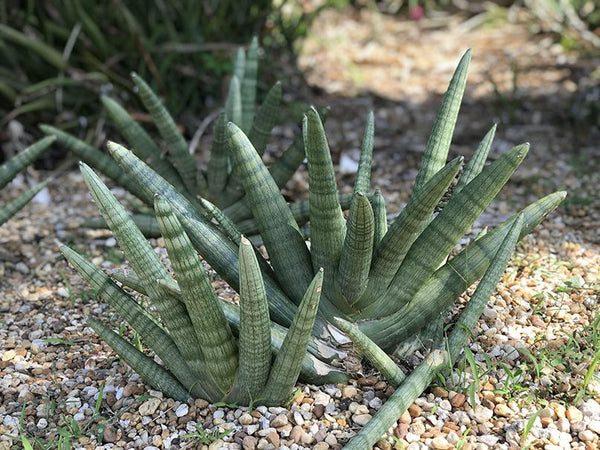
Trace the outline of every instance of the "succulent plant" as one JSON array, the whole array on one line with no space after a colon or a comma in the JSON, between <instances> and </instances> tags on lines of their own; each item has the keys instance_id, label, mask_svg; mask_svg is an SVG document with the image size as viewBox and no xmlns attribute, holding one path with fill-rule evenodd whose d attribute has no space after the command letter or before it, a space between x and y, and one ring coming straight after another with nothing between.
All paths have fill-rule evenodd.
<instances>
[{"instance_id":1,"label":"succulent plant","mask_svg":"<svg viewBox=\"0 0 600 450\"><path fill-rule=\"evenodd\" d=\"M61 252L75 268L94 288L99 296L113 306L164 363L158 364L102 322L92 318L87 322L120 356L150 384L170 396L182 400L197 397L230 403L279 405L287 400L302 369L318 378L319 372L325 365L314 361L307 353L321 292L323 273L318 270L307 290L288 331L270 324L267 299L258 260L250 242L242 236L239 247L239 286L241 300L239 310L233 305L226 306L216 295L195 250L175 213L166 199L156 195L155 208L158 222L177 281L175 282L150 245L122 207L94 172L83 163L81 170L94 199L138 277L139 289L147 295L160 318L160 323L139 303L101 271L67 246L61 246ZM237 339L228 321L232 308ZM347 379L343 373L337 372L337 380ZM273 349L276 354L272 361Z\"/></svg>"},{"instance_id":2,"label":"succulent plant","mask_svg":"<svg viewBox=\"0 0 600 450\"><path fill-rule=\"evenodd\" d=\"M0 166L0 189L2 189L20 172L33 162L55 141L55 137L46 137L28 147L18 154ZM0 226L4 223L11 217L24 207L39 191L45 187L46 183L40 183L8 202L0 208Z\"/></svg>"},{"instance_id":3,"label":"succulent plant","mask_svg":"<svg viewBox=\"0 0 600 450\"><path fill-rule=\"evenodd\" d=\"M312 332L314 336L328 336L338 340L350 336L359 348L398 389L378 418L366 427L352 448L366 448L388 428L396 415L427 387L435 373L455 361L466 340L465 328L473 327L496 284L518 240L530 231L563 200L565 192L553 193L533 203L500 225L473 240L454 256L449 254L497 194L526 156L529 145L518 145L485 166L496 127L485 136L461 173L462 157L445 163L465 86L470 55L468 51L462 58L446 92L426 147L412 194L406 206L391 224L387 223L385 203L379 191L369 195L375 118L369 114L361 147L361 155L347 219L343 214L333 166L322 120L313 108L304 117L302 139L308 162L309 182L308 216L310 223L310 249L290 208L281 194L273 171L267 168L250 138L233 121L226 124L224 134L233 168L268 255L268 261L255 249L258 267L261 272L272 321L286 328L291 325L315 276L323 273L322 290ZM236 250L243 238L236 225L219 207L200 198L200 209L186 192L180 192L137 156L119 144L108 143L108 152L139 191L140 198L150 205L157 193L171 207L194 247L212 268L238 292L244 291L240 274L246 269ZM434 350L408 378L396 366L387 354L402 356L421 346L428 341ZM443 339L443 326L456 299L481 277L479 287L447 339ZM325 362L337 355L316 338L308 352ZM317 371L321 382L334 382L340 374L327 365ZM149 289L139 284L144 277L138 273L138 278L122 279L138 290ZM239 321L233 312L229 322Z\"/></svg>"},{"instance_id":4,"label":"succulent plant","mask_svg":"<svg viewBox=\"0 0 600 450\"><path fill-rule=\"evenodd\" d=\"M103 96L102 101L109 117L136 155L187 198L196 209L206 214L206 206L198 200L199 196L213 203L238 226L239 230L249 236L257 234L257 226L252 216L235 170L225 137L226 122L232 121L244 129L260 156L264 153L272 130L279 120L279 106L282 95L281 83L277 83L269 90L260 108L255 111L258 58L258 43L254 38L247 53L240 49L237 54L226 101L225 111L219 114L215 122L209 162L205 170L200 170L173 118L146 82L134 73L132 77L142 102L150 114L167 152L165 157L161 147L127 111L114 100ZM137 183L129 178L110 158L100 151L60 129L47 125L40 125L41 130L46 134L56 136L58 144L74 153L83 161L100 171L136 196L144 198ZM299 135L272 165L269 170L279 187L284 187L304 159L303 139ZM154 216L139 214L134 218L148 237L157 236L158 228ZM298 202L289 206L298 223L302 224L308 221L308 202ZM98 218L85 223L86 226L105 227L106 223ZM345 195L339 198L343 207L348 208L352 196ZM321 112L322 118L328 113L326 109Z\"/></svg>"}]
</instances>

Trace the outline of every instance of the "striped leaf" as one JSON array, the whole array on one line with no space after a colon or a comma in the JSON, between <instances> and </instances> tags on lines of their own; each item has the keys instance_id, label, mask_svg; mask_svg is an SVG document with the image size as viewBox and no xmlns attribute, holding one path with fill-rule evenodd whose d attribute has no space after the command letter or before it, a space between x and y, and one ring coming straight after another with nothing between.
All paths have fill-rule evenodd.
<instances>
[{"instance_id":1,"label":"striped leaf","mask_svg":"<svg viewBox=\"0 0 600 450\"><path fill-rule=\"evenodd\" d=\"M365 127L361 148L360 158L354 186L354 193L360 192L367 193L370 189L370 182L371 168L373 156L374 123L374 114L370 110Z\"/></svg>"},{"instance_id":2,"label":"striped leaf","mask_svg":"<svg viewBox=\"0 0 600 450\"><path fill-rule=\"evenodd\" d=\"M454 325L449 337L447 347L451 364L455 362L467 342L469 330L473 330L487 303L503 273L515 248L523 226L523 213L519 213L511 225L509 230L480 282L470 300L464 308L460 315L458 320Z\"/></svg>"},{"instance_id":3,"label":"striped leaf","mask_svg":"<svg viewBox=\"0 0 600 450\"><path fill-rule=\"evenodd\" d=\"M188 392L171 373L153 361L153 359L145 355L116 333L112 331L99 321L93 318L88 318L87 323L134 371L141 375L144 380L154 388L177 400L184 402L190 401L190 396Z\"/></svg>"},{"instance_id":4,"label":"striped leaf","mask_svg":"<svg viewBox=\"0 0 600 450\"><path fill-rule=\"evenodd\" d=\"M380 243L372 263L368 285L364 295L354 306L359 310L363 310L362 317L368 317L379 313L380 308L386 308L390 306L382 305L380 300L387 289L398 269L401 265L410 247L430 221L435 207L455 176L459 169L462 159L456 158L439 171L420 191L412 196L406 206L392 224Z\"/></svg>"},{"instance_id":5,"label":"striped leaf","mask_svg":"<svg viewBox=\"0 0 600 450\"><path fill-rule=\"evenodd\" d=\"M233 75L237 77L240 81L243 77L245 69L246 57L245 52L243 48L239 48L236 53L234 60L234 68Z\"/></svg>"},{"instance_id":6,"label":"striped leaf","mask_svg":"<svg viewBox=\"0 0 600 450\"><path fill-rule=\"evenodd\" d=\"M303 357L306 352L314 321L317 314L323 279L323 271L319 270L307 290L301 302L295 317L284 340L271 369L268 381L261 396L265 404L270 405L281 404L285 402L291 393L300 372Z\"/></svg>"},{"instance_id":7,"label":"striped leaf","mask_svg":"<svg viewBox=\"0 0 600 450\"><path fill-rule=\"evenodd\" d=\"M381 241L388 231L387 214L384 198L380 190L376 190L371 202L374 219L374 231L373 254L374 255Z\"/></svg>"},{"instance_id":8,"label":"striped leaf","mask_svg":"<svg viewBox=\"0 0 600 450\"><path fill-rule=\"evenodd\" d=\"M80 160L93 167L139 198L143 198L141 193L143 188L131 180L115 162L108 156L102 152L69 134L49 125L42 124L39 127L44 134L56 136L56 143L75 154Z\"/></svg>"},{"instance_id":9,"label":"striped leaf","mask_svg":"<svg viewBox=\"0 0 600 450\"><path fill-rule=\"evenodd\" d=\"M409 302L417 291L422 285L445 260L452 249L470 228L480 214L484 211L526 156L529 146L525 144L512 148L487 167L470 183L459 193L451 197L447 205L427 227L411 247L393 280L385 297L391 303L395 303L393 311Z\"/></svg>"},{"instance_id":10,"label":"striped leaf","mask_svg":"<svg viewBox=\"0 0 600 450\"><path fill-rule=\"evenodd\" d=\"M261 159L246 136L235 124L229 123L227 129L231 152L252 212L259 226L260 233L270 258L271 263L278 280L285 291L293 301L299 302L310 282L311 276L310 256L302 235L284 199Z\"/></svg>"},{"instance_id":11,"label":"striped leaf","mask_svg":"<svg viewBox=\"0 0 600 450\"><path fill-rule=\"evenodd\" d=\"M372 448L375 443L383 436L385 432L395 424L398 419L407 409L423 392L430 384L433 380L437 372L441 370L446 364L447 360L447 352L439 350L433 350L419 366L417 366L380 409L372 420L370 420L344 448L346 450L362 450Z\"/></svg>"},{"instance_id":12,"label":"striped leaf","mask_svg":"<svg viewBox=\"0 0 600 450\"><path fill-rule=\"evenodd\" d=\"M144 80L133 72L132 78L138 90L138 94L142 102L150 114L164 142L165 146L180 177L187 190L194 195L199 194L196 183L196 176L197 170L196 163L189 151L186 141L179 131L175 122L165 107L160 100Z\"/></svg>"},{"instance_id":13,"label":"striped leaf","mask_svg":"<svg viewBox=\"0 0 600 450\"><path fill-rule=\"evenodd\" d=\"M228 180L229 168L229 157L225 139L225 127L227 119L225 112L218 116L214 126L208 169L206 173L209 190L209 193L212 199L218 199L219 195L223 192Z\"/></svg>"},{"instance_id":14,"label":"striped leaf","mask_svg":"<svg viewBox=\"0 0 600 450\"><path fill-rule=\"evenodd\" d=\"M226 112L227 120L237 124L241 123L242 117L242 110L240 86L240 82L238 78L234 75L230 81L226 103L225 108Z\"/></svg>"},{"instance_id":15,"label":"striped leaf","mask_svg":"<svg viewBox=\"0 0 600 450\"><path fill-rule=\"evenodd\" d=\"M480 173L484 166L488 156L495 134L497 125L494 125L487 133L479 144L472 157L466 166L463 173L460 177L457 184L454 188L453 193L455 194L459 192Z\"/></svg>"},{"instance_id":16,"label":"striped leaf","mask_svg":"<svg viewBox=\"0 0 600 450\"><path fill-rule=\"evenodd\" d=\"M240 127L244 132L248 132L250 129L254 120L254 113L256 97L258 66L258 52L259 48L258 44L258 40L255 36L251 42L249 49L248 48L244 69L244 76L241 82L241 87L242 121Z\"/></svg>"},{"instance_id":17,"label":"striped leaf","mask_svg":"<svg viewBox=\"0 0 600 450\"><path fill-rule=\"evenodd\" d=\"M373 252L374 224L373 212L369 202L365 195L359 192L355 194L350 209L347 224L347 230L340 258L338 279L343 293L348 303L352 305L359 299L367 285L367 281Z\"/></svg>"},{"instance_id":18,"label":"striped leaf","mask_svg":"<svg viewBox=\"0 0 600 450\"><path fill-rule=\"evenodd\" d=\"M47 44L41 39L34 39L2 23L0 26L0 38L13 42L25 48L41 57L57 69L62 71L67 68L68 64L63 58L60 52L51 46Z\"/></svg>"},{"instance_id":19,"label":"striped leaf","mask_svg":"<svg viewBox=\"0 0 600 450\"><path fill-rule=\"evenodd\" d=\"M182 226L167 201L158 196L155 199L155 209L157 218L165 243L182 295L189 317L194 327L195 333L203 355L205 364L211 376L220 387L223 392L228 392L232 386L237 370L237 351L235 342L218 300L206 273L193 247Z\"/></svg>"},{"instance_id":20,"label":"striped leaf","mask_svg":"<svg viewBox=\"0 0 600 450\"><path fill-rule=\"evenodd\" d=\"M240 317L239 340L239 370L232 397L243 403L258 399L268 379L272 356L271 349L271 330L270 326L268 304L260 270L252 245L246 238L242 238L240 245Z\"/></svg>"},{"instance_id":21,"label":"striped leaf","mask_svg":"<svg viewBox=\"0 0 600 450\"><path fill-rule=\"evenodd\" d=\"M516 216L513 217L489 232L484 236L472 242L464 249L435 272L433 276L421 287L411 302L392 315L372 320L363 320L358 323L360 330L385 350L391 352L406 339L411 339L414 334L444 310L473 283L484 275L492 259L497 252ZM523 210L523 225L519 239L530 232L552 211L559 205L566 195L564 192L556 192L533 203Z\"/></svg>"},{"instance_id":22,"label":"striped leaf","mask_svg":"<svg viewBox=\"0 0 600 450\"><path fill-rule=\"evenodd\" d=\"M139 158L147 161L153 168L157 172L180 190L183 190L183 183L174 167L163 156L161 149L139 123L133 119L127 111L118 103L109 97L103 96L101 100L110 118L120 133L131 147L134 152Z\"/></svg>"},{"instance_id":23,"label":"striped leaf","mask_svg":"<svg viewBox=\"0 0 600 450\"><path fill-rule=\"evenodd\" d=\"M165 296L159 291L156 285L156 280L170 277L168 273L147 241L136 227L131 218L102 182L87 165L81 163L81 172L96 204L134 270L140 277L143 282L147 293L171 335L181 353L195 371L200 372L203 364L203 360L191 321L184 305Z\"/></svg>"},{"instance_id":24,"label":"striped leaf","mask_svg":"<svg viewBox=\"0 0 600 450\"><path fill-rule=\"evenodd\" d=\"M339 200L334 171L329 148L322 123L316 110L312 107L304 117L303 128L304 145L307 155L309 176L310 198L311 256L314 270L323 267L326 277L335 276L338 267L340 255L346 232L346 226Z\"/></svg>"},{"instance_id":25,"label":"striped leaf","mask_svg":"<svg viewBox=\"0 0 600 450\"><path fill-rule=\"evenodd\" d=\"M305 159L304 139L302 133L301 133L295 137L292 143L273 163L268 169L279 188L283 188L291 178ZM323 124L325 123L329 112L329 108L323 108L319 111L319 115Z\"/></svg>"},{"instance_id":26,"label":"striped leaf","mask_svg":"<svg viewBox=\"0 0 600 450\"><path fill-rule=\"evenodd\" d=\"M194 397L200 397L204 398L208 395L196 381L196 376L187 364L172 339L155 321L140 304L122 290L103 272L76 252L65 245L60 245L60 251L74 268L93 289L101 299L111 305L124 320L130 325L161 359L169 370Z\"/></svg>"},{"instance_id":27,"label":"striped leaf","mask_svg":"<svg viewBox=\"0 0 600 450\"><path fill-rule=\"evenodd\" d=\"M4 187L20 172L40 157L47 148L56 140L56 136L48 136L36 142L30 146L23 150L0 166L0 190Z\"/></svg>"},{"instance_id":28,"label":"striped leaf","mask_svg":"<svg viewBox=\"0 0 600 450\"><path fill-rule=\"evenodd\" d=\"M0 207L0 226L7 221L29 203L35 196L39 192L45 187L47 183L45 182L37 185L31 188L15 198Z\"/></svg>"},{"instance_id":29,"label":"striped leaf","mask_svg":"<svg viewBox=\"0 0 600 450\"><path fill-rule=\"evenodd\" d=\"M337 326L350 337L354 345L362 355L368 359L388 382L395 387L399 386L407 377L398 366L395 361L390 358L386 353L363 333L360 330L356 325L340 318L334 320L336 326Z\"/></svg>"},{"instance_id":30,"label":"striped leaf","mask_svg":"<svg viewBox=\"0 0 600 450\"><path fill-rule=\"evenodd\" d=\"M413 194L417 193L433 175L441 169L446 162L449 149L457 118L466 84L467 74L471 56L471 51L467 50L461 59L450 82L448 89L444 96L423 155L420 168L415 182Z\"/></svg>"},{"instance_id":31,"label":"striped leaf","mask_svg":"<svg viewBox=\"0 0 600 450\"><path fill-rule=\"evenodd\" d=\"M147 214L132 214L131 217L136 226L146 238L153 238L160 237L161 235L155 216ZM100 216L87 219L79 225L84 228L98 229L109 228L103 217Z\"/></svg>"},{"instance_id":32,"label":"striped leaf","mask_svg":"<svg viewBox=\"0 0 600 450\"><path fill-rule=\"evenodd\" d=\"M117 144L108 142L107 147L111 155L125 171L129 177L142 187L144 195L143 201L153 201L154 194L158 194L168 200L171 206L176 212L196 250L210 265L233 289L237 290L239 286L238 258L236 245L215 226L208 221L204 216L196 212L192 204L175 190L163 179L125 148ZM271 309L271 318L284 326L290 324L297 308L284 293L276 282L267 275L263 274L267 295ZM316 328L320 329L325 325L322 321L317 320ZM319 329L314 332L319 335Z\"/></svg>"},{"instance_id":33,"label":"striped leaf","mask_svg":"<svg viewBox=\"0 0 600 450\"><path fill-rule=\"evenodd\" d=\"M281 83L277 82L268 92L261 106L258 110L248 134L248 138L261 157L264 153L272 131L273 127L279 122L281 114L280 108L280 104L282 96L282 90Z\"/></svg>"}]
</instances>

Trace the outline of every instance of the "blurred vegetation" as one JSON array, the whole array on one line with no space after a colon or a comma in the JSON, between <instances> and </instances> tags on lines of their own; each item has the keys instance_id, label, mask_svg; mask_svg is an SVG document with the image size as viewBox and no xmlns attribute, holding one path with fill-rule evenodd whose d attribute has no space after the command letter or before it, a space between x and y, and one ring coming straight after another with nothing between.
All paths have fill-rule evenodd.
<instances>
[{"instance_id":1,"label":"blurred vegetation","mask_svg":"<svg viewBox=\"0 0 600 450\"><path fill-rule=\"evenodd\" d=\"M320 11L340 2L335 0L324 1L318 8L304 8L299 2L284 0L124 0L56 0L51 2L30 0L5 0L0 3L0 129L4 129L10 120L17 119L31 131L37 122L52 123L64 129L94 132L94 127L101 115L100 95L110 93L118 97L129 107L138 108L136 97L131 95L133 87L129 75L133 70L149 81L154 90L160 93L169 110L177 117L183 112L197 113L204 108L220 103L224 77L232 69L232 56L240 44L248 43L253 35L259 35L263 44L293 50L295 42L306 34L312 21Z\"/></svg>"}]
</instances>

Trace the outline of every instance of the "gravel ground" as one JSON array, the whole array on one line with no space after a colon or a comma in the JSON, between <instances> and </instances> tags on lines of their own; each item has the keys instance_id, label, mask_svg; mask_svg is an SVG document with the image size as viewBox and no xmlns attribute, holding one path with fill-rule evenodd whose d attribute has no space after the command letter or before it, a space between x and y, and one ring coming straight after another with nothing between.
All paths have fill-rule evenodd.
<instances>
[{"instance_id":1,"label":"gravel ground","mask_svg":"<svg viewBox=\"0 0 600 450\"><path fill-rule=\"evenodd\" d=\"M78 172L66 172L55 178L41 197L0 229L0 449L21 448L19 435L52 449L68 435L72 448L98 449L275 448L339 449L372 417L394 390L365 364L360 377L347 385L313 386L299 384L299 395L288 408L238 408L232 405L210 405L201 399L189 404L176 402L149 388L84 325L86 316L102 317L118 328L121 322L108 307L96 301L93 294L57 253L57 239L87 254L93 262L110 271L125 264L109 232L80 229L79 222L97 214ZM548 69L546 91L560 93L554 96L523 95L515 121L502 124L491 156L529 138L533 151L493 206L472 231L495 224L538 196L566 187L571 198L520 244L469 345L475 365L463 362L449 378L441 379L414 403L376 447L419 449L466 449L569 448L594 449L600 446L600 386L597 375L586 381L592 357L600 353L598 311L600 252L597 128L573 126L563 118L572 104L557 86L570 80L577 85L579 78L551 82L556 73ZM409 102L400 82L394 95L359 85L357 97L341 98L320 92L315 102L331 103L331 145L340 169L340 186L351 187L351 177L343 173L355 162L362 118L370 106L376 109L377 138L373 181L389 200L391 217L407 200L437 99L459 53L447 50L432 52L431 67L440 68L435 74L416 71L412 89L428 94ZM497 105L483 94L485 63L473 66L473 86L465 103L452 152L468 154L493 120ZM328 26L355 31L356 17L326 15L315 27L316 33ZM461 31L463 41L485 42L487 46L503 45L481 29ZM529 58L537 55L529 46L539 45L520 28L509 30ZM406 25L408 43L419 45L418 24ZM297 196L305 184L301 175L288 185L288 195ZM214 284L223 297L234 297L217 279ZM321 51L307 50L306 58L325 58ZM289 136L289 128L277 129L278 142ZM132 199L116 187L114 191L123 200ZM326 74L320 80L315 89L328 85ZM504 78L510 65L504 65L498 76ZM45 174L29 172L29 178L44 178ZM14 185L10 196L25 187ZM382 27L394 26L384 18ZM420 52L406 44L416 56ZM377 95L359 93L366 89ZM584 398L575 401L580 390Z\"/></svg>"}]
</instances>

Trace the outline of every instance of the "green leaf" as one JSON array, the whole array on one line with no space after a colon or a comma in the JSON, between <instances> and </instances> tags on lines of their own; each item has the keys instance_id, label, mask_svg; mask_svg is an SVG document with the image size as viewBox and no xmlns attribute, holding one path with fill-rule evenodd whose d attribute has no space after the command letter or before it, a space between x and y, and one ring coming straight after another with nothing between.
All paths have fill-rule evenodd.
<instances>
[{"instance_id":1,"label":"green leaf","mask_svg":"<svg viewBox=\"0 0 600 450\"><path fill-rule=\"evenodd\" d=\"M0 190L4 187L20 172L40 157L46 149L56 141L56 136L48 136L36 142L23 150L0 166Z\"/></svg>"},{"instance_id":2,"label":"green leaf","mask_svg":"<svg viewBox=\"0 0 600 450\"><path fill-rule=\"evenodd\" d=\"M311 254L313 269L323 268L327 277L333 276L337 270L346 231L346 226L339 200L334 171L328 144L323 126L316 110L312 107L304 117L303 130L304 144L308 160L311 239Z\"/></svg>"},{"instance_id":3,"label":"green leaf","mask_svg":"<svg viewBox=\"0 0 600 450\"><path fill-rule=\"evenodd\" d=\"M191 194L195 195L199 193L198 188L196 184L197 172L196 162L190 153L185 139L179 131L174 120L160 100L144 80L136 74L132 73L132 78L138 90L138 94L142 102L152 117L154 123L159 131L169 155L171 156L172 161L184 184Z\"/></svg>"},{"instance_id":4,"label":"green leaf","mask_svg":"<svg viewBox=\"0 0 600 450\"><path fill-rule=\"evenodd\" d=\"M225 113L221 113L218 117L214 125L210 158L208 165L208 169L206 173L209 191L209 193L212 199L218 199L219 195L223 192L228 180L229 170L229 156L225 138L225 127L227 119Z\"/></svg>"},{"instance_id":5,"label":"green leaf","mask_svg":"<svg viewBox=\"0 0 600 450\"><path fill-rule=\"evenodd\" d=\"M459 170L463 158L455 158L429 180L421 190L410 198L408 203L392 224L380 243L373 259L367 288L362 298L356 303L355 308L363 311L360 316L367 317L382 313L392 305L383 305L381 300L398 269L401 265L410 247L430 221L434 209Z\"/></svg>"},{"instance_id":6,"label":"green leaf","mask_svg":"<svg viewBox=\"0 0 600 450\"><path fill-rule=\"evenodd\" d=\"M100 298L112 306L117 312L141 337L156 353L174 375L194 397L204 397L208 395L196 381L196 376L184 360L176 345L166 331L161 328L142 306L120 288L103 272L76 252L65 245L60 245L60 251L86 282L90 284Z\"/></svg>"},{"instance_id":7,"label":"green leaf","mask_svg":"<svg viewBox=\"0 0 600 450\"><path fill-rule=\"evenodd\" d=\"M361 148L360 158L354 186L354 193L360 192L364 193L368 193L370 189L370 178L373 155L374 123L374 115L372 111L370 111L366 123Z\"/></svg>"},{"instance_id":8,"label":"green leaf","mask_svg":"<svg viewBox=\"0 0 600 450\"><path fill-rule=\"evenodd\" d=\"M27 49L40 56L57 69L62 71L67 68L67 63L59 52L47 44L41 39L33 39L18 31L4 24L0 24L0 37L7 40L15 43Z\"/></svg>"},{"instance_id":9,"label":"green leaf","mask_svg":"<svg viewBox=\"0 0 600 450\"><path fill-rule=\"evenodd\" d=\"M406 378L403 372L393 360L378 346L363 333L360 330L356 325L340 318L336 318L334 321L336 325L352 339L353 343L361 354L367 358L390 384L396 387L400 385Z\"/></svg>"},{"instance_id":10,"label":"green leaf","mask_svg":"<svg viewBox=\"0 0 600 450\"><path fill-rule=\"evenodd\" d=\"M277 82L268 92L261 106L258 110L248 134L248 138L261 157L264 153L273 128L279 121L281 114L280 105L282 94L281 82Z\"/></svg>"},{"instance_id":11,"label":"green leaf","mask_svg":"<svg viewBox=\"0 0 600 450\"><path fill-rule=\"evenodd\" d=\"M374 221L374 231L373 254L374 255L381 241L388 231L387 213L384 199L380 190L376 190L371 203L373 211Z\"/></svg>"},{"instance_id":12,"label":"green leaf","mask_svg":"<svg viewBox=\"0 0 600 450\"><path fill-rule=\"evenodd\" d=\"M484 211L523 160L528 152L529 144L523 144L508 151L486 168L458 194L452 196L446 206L428 226L411 247L394 278L385 296L386 300L391 306L386 311L394 311L411 301L416 292L445 260L458 241L470 228L479 215Z\"/></svg>"},{"instance_id":13,"label":"green leaf","mask_svg":"<svg viewBox=\"0 0 600 450\"><path fill-rule=\"evenodd\" d=\"M7 221L18 212L32 200L35 195L45 187L47 183L45 182L37 185L18 196L14 199L8 202L0 207L0 226Z\"/></svg>"},{"instance_id":14,"label":"green leaf","mask_svg":"<svg viewBox=\"0 0 600 450\"><path fill-rule=\"evenodd\" d=\"M115 162L110 157L93 147L63 131L48 125L42 124L39 127L44 134L56 136L57 140L56 143L75 154L80 160L93 167L139 198L143 198L142 193L142 187L132 181Z\"/></svg>"},{"instance_id":15,"label":"green leaf","mask_svg":"<svg viewBox=\"0 0 600 450\"><path fill-rule=\"evenodd\" d=\"M132 214L131 218L138 228L146 238L153 238L160 237L161 235L155 216L144 214ZM79 227L97 229L108 228L106 221L101 217L95 217L84 220Z\"/></svg>"},{"instance_id":16,"label":"green leaf","mask_svg":"<svg viewBox=\"0 0 600 450\"><path fill-rule=\"evenodd\" d=\"M213 379L223 392L228 392L232 386L237 369L237 351L232 334L208 277L190 241L178 219L166 200L156 195L155 202L155 209L157 218L181 293L203 355L204 362Z\"/></svg>"},{"instance_id":17,"label":"green leaf","mask_svg":"<svg viewBox=\"0 0 600 450\"><path fill-rule=\"evenodd\" d=\"M407 409L422 393L429 385L438 371L444 367L447 356L445 351L433 350L422 363L417 366L406 379L383 405L377 413L357 434L351 441L347 443L344 449L349 450L362 450L370 448L375 444L388 429L394 425L398 419Z\"/></svg>"},{"instance_id":18,"label":"green leaf","mask_svg":"<svg viewBox=\"0 0 600 450\"><path fill-rule=\"evenodd\" d=\"M447 91L444 96L423 155L421 166L417 175L414 187L413 195L417 193L433 175L441 169L446 162L449 149L457 118L466 84L467 74L471 56L470 49L465 52L460 61L451 80Z\"/></svg>"},{"instance_id":19,"label":"green leaf","mask_svg":"<svg viewBox=\"0 0 600 450\"><path fill-rule=\"evenodd\" d=\"M234 123L228 123L227 128L228 138L230 142L230 148L249 204L257 223L275 273L282 287L292 300L299 302L304 292L310 283L311 273L310 256L302 235L284 199L261 159L243 132Z\"/></svg>"},{"instance_id":20,"label":"green leaf","mask_svg":"<svg viewBox=\"0 0 600 450\"><path fill-rule=\"evenodd\" d=\"M203 359L197 341L192 324L184 305L163 295L157 287L156 280L165 278L169 278L169 274L158 258L155 252L134 224L131 218L102 182L89 167L82 163L81 172L96 204L113 233L121 249L125 254L132 267L144 284L145 289L185 360L197 371L202 371Z\"/></svg>"},{"instance_id":21,"label":"green leaf","mask_svg":"<svg viewBox=\"0 0 600 450\"><path fill-rule=\"evenodd\" d=\"M366 288L373 251L374 227L373 211L368 200L364 194L357 192L351 205L347 223L347 231L340 257L339 272L339 281L341 290L349 304L353 305L360 297Z\"/></svg>"},{"instance_id":22,"label":"green leaf","mask_svg":"<svg viewBox=\"0 0 600 450\"><path fill-rule=\"evenodd\" d=\"M307 290L299 307L296 315L272 366L268 381L261 396L265 404L270 405L282 404L288 397L296 383L311 334L318 309L318 305L321 293L323 278L323 271L319 270Z\"/></svg>"},{"instance_id":23,"label":"green leaf","mask_svg":"<svg viewBox=\"0 0 600 450\"><path fill-rule=\"evenodd\" d=\"M240 87L240 82L238 78L234 75L230 81L227 98L225 108L226 112L227 120L237 124L241 123L242 117L242 109Z\"/></svg>"},{"instance_id":24,"label":"green leaf","mask_svg":"<svg viewBox=\"0 0 600 450\"><path fill-rule=\"evenodd\" d=\"M456 194L459 192L480 173L484 166L495 135L497 126L495 124L487 133L479 144L472 157L466 166L455 187L453 193Z\"/></svg>"},{"instance_id":25,"label":"green leaf","mask_svg":"<svg viewBox=\"0 0 600 450\"><path fill-rule=\"evenodd\" d=\"M171 373L153 361L153 359L143 354L116 333L112 331L99 321L93 318L88 318L87 323L134 371L141 375L143 379L155 389L162 391L168 396L180 401L185 402L190 401L190 396L188 392Z\"/></svg>"},{"instance_id":26,"label":"green leaf","mask_svg":"<svg viewBox=\"0 0 600 450\"><path fill-rule=\"evenodd\" d=\"M241 90L242 121L240 127L244 132L248 132L250 129L254 120L254 111L255 107L258 66L258 53L259 47L257 38L253 37L248 51L244 68L244 76L241 82Z\"/></svg>"},{"instance_id":27,"label":"green leaf","mask_svg":"<svg viewBox=\"0 0 600 450\"><path fill-rule=\"evenodd\" d=\"M497 252L516 216L513 217L470 244L436 271L433 275L419 290L411 302L392 315L372 320L363 320L358 323L359 329L386 351L391 352L406 339L411 339L414 334L444 310L473 283L484 275L492 259ZM524 223L519 238L527 234L542 221L544 217L556 208L564 198L566 193L556 192L533 203L523 210Z\"/></svg>"},{"instance_id":28,"label":"green leaf","mask_svg":"<svg viewBox=\"0 0 600 450\"><path fill-rule=\"evenodd\" d=\"M183 183L175 169L163 156L161 149L145 130L137 123L121 105L109 97L103 96L101 99L110 119L112 120L119 132L123 136L134 152L140 159L147 160L154 170L166 179L179 190L183 190Z\"/></svg>"},{"instance_id":29,"label":"green leaf","mask_svg":"<svg viewBox=\"0 0 600 450\"><path fill-rule=\"evenodd\" d=\"M239 369L236 384L233 389L231 397L237 399L244 404L259 397L268 379L271 363L271 332L270 328L268 304L260 270L252 245L246 238L242 238L240 245L240 317L239 340Z\"/></svg>"},{"instance_id":30,"label":"green leaf","mask_svg":"<svg viewBox=\"0 0 600 450\"><path fill-rule=\"evenodd\" d=\"M449 336L447 347L451 365L455 362L466 343L469 336L468 332L474 328L496 286L502 275L516 246L518 240L523 226L523 213L519 213L514 221L496 253L473 295L461 313Z\"/></svg>"}]
</instances>

